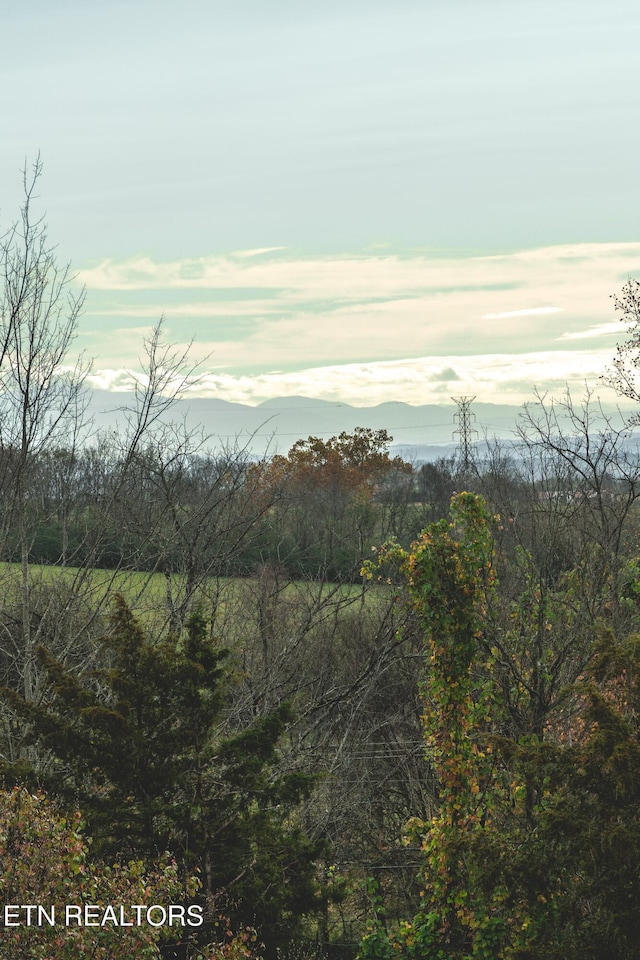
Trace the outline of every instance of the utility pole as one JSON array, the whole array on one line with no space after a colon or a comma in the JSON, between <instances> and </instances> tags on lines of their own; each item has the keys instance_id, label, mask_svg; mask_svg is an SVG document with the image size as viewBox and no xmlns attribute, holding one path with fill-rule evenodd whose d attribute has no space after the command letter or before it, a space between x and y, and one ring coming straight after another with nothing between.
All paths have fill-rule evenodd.
<instances>
[{"instance_id":1,"label":"utility pole","mask_svg":"<svg viewBox=\"0 0 640 960\"><path fill-rule=\"evenodd\" d=\"M470 406L476 396L451 397L458 407L458 411L454 414L454 420L458 422L458 427L453 433L453 438L458 434L460 438L459 451L462 463L462 471L467 472L472 464L471 444L473 435L477 436L477 432L471 425L472 421L475 420L475 416L470 410Z\"/></svg>"}]
</instances>

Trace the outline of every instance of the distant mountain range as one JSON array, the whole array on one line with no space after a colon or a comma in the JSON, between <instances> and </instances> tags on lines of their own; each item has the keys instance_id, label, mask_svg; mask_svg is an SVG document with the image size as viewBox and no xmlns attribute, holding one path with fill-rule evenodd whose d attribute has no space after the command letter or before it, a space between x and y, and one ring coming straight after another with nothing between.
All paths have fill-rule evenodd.
<instances>
[{"instance_id":1,"label":"distant mountain range","mask_svg":"<svg viewBox=\"0 0 640 960\"><path fill-rule=\"evenodd\" d=\"M392 451L412 460L432 460L453 452L457 445L455 414L458 408L454 403L413 406L402 402L388 402L368 407L357 407L344 403L296 396L268 400L254 406L212 398L191 398L177 401L165 419L186 423L189 429L201 428L209 439L207 445L214 450L239 445L255 456L276 452L286 453L296 440L313 435L326 438L344 431L351 432L357 427L384 428L393 438ZM478 440L494 437L514 439L520 407L477 402L471 405ZM110 428L123 419L123 409L132 403L132 394L93 390L88 410L97 428Z\"/></svg>"}]
</instances>

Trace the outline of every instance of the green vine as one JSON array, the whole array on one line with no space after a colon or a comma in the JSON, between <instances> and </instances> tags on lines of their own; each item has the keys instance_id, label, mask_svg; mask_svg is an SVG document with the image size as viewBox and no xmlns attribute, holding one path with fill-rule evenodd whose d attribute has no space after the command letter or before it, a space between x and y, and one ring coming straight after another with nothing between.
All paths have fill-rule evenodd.
<instances>
[{"instance_id":1,"label":"green vine","mask_svg":"<svg viewBox=\"0 0 640 960\"><path fill-rule=\"evenodd\" d=\"M422 691L424 704L423 723L427 754L438 774L439 800L437 813L425 821L415 817L408 826L409 837L420 840L424 861L421 872L423 905L415 917L390 933L378 922L373 922L361 945L361 959L403 957L425 960L459 960L500 957L507 930L514 922L504 907L509 894L503 883L480 882L484 862L494 844L494 813L517 793L519 785L505 777L495 758L491 736L502 711L499 684L495 684L495 653L485 635L485 625L496 584L491 517L482 498L466 492L452 498L450 519L429 525L407 552L396 543L386 544L362 570L367 579L391 579L383 574L393 565L407 585L410 603L424 632L427 668ZM526 916L516 920L526 926Z\"/></svg>"}]
</instances>

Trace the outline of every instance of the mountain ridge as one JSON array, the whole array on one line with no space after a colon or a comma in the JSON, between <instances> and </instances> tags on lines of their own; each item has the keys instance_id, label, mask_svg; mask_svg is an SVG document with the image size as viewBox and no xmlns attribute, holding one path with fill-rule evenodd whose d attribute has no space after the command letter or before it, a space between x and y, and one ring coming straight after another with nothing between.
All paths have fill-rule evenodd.
<instances>
[{"instance_id":1,"label":"mountain ridge","mask_svg":"<svg viewBox=\"0 0 640 960\"><path fill-rule=\"evenodd\" d=\"M454 417L458 410L456 403L411 405L401 401L388 401L372 406L357 407L342 401L332 401L302 396L271 398L254 406L225 399L187 396L175 402L163 420L184 423L188 430L201 430L209 440L208 446L218 450L239 444L252 455L260 456L276 452L287 452L296 440L315 435L325 439L343 432L352 432L357 427L386 430L393 437L393 450L436 448L435 454L420 456L430 460L445 448L455 449L458 424ZM515 438L518 418L523 408L510 405L473 402L470 408L475 439L497 438L506 440ZM132 404L134 394L92 390L89 399L89 412L97 429L113 429L123 418L123 408Z\"/></svg>"}]
</instances>

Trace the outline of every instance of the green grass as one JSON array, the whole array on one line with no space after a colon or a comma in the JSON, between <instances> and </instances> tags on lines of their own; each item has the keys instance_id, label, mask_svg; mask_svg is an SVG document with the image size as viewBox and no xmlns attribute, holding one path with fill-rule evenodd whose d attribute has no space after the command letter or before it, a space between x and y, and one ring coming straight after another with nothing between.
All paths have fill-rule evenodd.
<instances>
[{"instance_id":1,"label":"green grass","mask_svg":"<svg viewBox=\"0 0 640 960\"><path fill-rule=\"evenodd\" d=\"M196 589L194 601L201 604L206 615L212 622L212 629L228 643L242 642L242 637L255 629L260 605L275 603L281 608L287 608L292 618L299 612L314 606L341 607L347 608L363 598L360 584L339 584L285 579L279 584L267 575L263 580L258 577L205 577ZM51 565L29 564L29 579L31 598L35 609L38 605L38 596L48 593L52 588L59 594L67 593L76 595L89 608L108 612L111 599L120 592L144 626L162 631L168 624L170 611L167 594L167 580L164 574L122 570L118 571L96 568L91 569ZM22 597L22 573L20 563L0 563L0 587L5 607L19 607ZM171 574L171 588L175 604L182 599L185 585L184 576ZM367 595L372 597L377 591L368 590Z\"/></svg>"}]
</instances>

